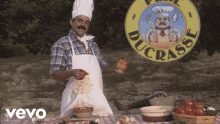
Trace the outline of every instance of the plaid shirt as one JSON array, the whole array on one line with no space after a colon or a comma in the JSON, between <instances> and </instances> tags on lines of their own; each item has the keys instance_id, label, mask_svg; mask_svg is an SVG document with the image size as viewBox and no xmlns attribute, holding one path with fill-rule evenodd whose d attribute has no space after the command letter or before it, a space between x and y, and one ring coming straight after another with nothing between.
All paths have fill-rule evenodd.
<instances>
[{"instance_id":1,"label":"plaid shirt","mask_svg":"<svg viewBox=\"0 0 220 124\"><path fill-rule=\"evenodd\" d=\"M83 43L78 40L75 33L71 29L68 35L68 36L65 36L60 39L56 42L55 42L51 48L51 52L50 57L51 55L50 70L50 75L51 75L57 70L65 71L66 70L72 69L72 48L70 42L68 37L69 35L71 39L73 44L74 53L77 55L82 54L89 54L93 55L93 53L91 49L93 49L94 53L97 58L102 71L103 71L106 66L108 65L103 59L97 44L94 41L93 43L93 39L88 41L88 45L89 47L87 51L85 49ZM69 81L67 80L61 82L62 85L67 85L65 84Z\"/></svg>"}]
</instances>

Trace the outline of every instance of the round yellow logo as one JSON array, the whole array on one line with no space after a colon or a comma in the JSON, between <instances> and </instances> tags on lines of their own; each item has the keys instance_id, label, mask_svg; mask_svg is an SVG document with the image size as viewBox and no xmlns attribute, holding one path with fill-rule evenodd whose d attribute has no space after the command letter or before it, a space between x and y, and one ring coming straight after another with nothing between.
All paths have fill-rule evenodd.
<instances>
[{"instance_id":1,"label":"round yellow logo","mask_svg":"<svg viewBox=\"0 0 220 124\"><path fill-rule=\"evenodd\" d=\"M192 49L196 43L199 36L200 30L200 19L198 13L196 9L190 0L135 0L127 13L125 24L125 30L127 38L130 44L136 52L137 52L142 56L150 60L158 62L167 62L176 60L182 57L188 53Z\"/></svg>"}]
</instances>

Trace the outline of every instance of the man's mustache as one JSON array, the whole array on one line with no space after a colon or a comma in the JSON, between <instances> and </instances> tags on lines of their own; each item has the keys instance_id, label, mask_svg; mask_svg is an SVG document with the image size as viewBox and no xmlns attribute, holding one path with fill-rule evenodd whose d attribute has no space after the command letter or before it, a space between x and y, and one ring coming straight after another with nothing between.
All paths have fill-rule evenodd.
<instances>
[{"instance_id":1,"label":"man's mustache","mask_svg":"<svg viewBox=\"0 0 220 124\"><path fill-rule=\"evenodd\" d=\"M86 29L85 27L81 25L81 26L76 27L79 29L87 30Z\"/></svg>"},{"instance_id":2,"label":"man's mustache","mask_svg":"<svg viewBox=\"0 0 220 124\"><path fill-rule=\"evenodd\" d=\"M159 26L162 25L168 26L164 23L160 23Z\"/></svg>"}]
</instances>

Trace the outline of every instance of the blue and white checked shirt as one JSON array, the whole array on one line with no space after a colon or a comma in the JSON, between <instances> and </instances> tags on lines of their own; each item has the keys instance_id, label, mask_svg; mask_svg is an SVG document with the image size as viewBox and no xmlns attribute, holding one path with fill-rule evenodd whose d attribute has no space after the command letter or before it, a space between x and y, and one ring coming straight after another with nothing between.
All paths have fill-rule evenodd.
<instances>
[{"instance_id":1,"label":"blue and white checked shirt","mask_svg":"<svg viewBox=\"0 0 220 124\"><path fill-rule=\"evenodd\" d=\"M75 33L71 29L68 35L63 37L56 42L55 42L51 48L51 52L50 57L51 55L50 70L50 75L51 75L57 70L65 71L66 70L72 69L72 51L71 47L68 36L69 36L72 40L73 46L74 51L76 55L83 54L89 54L93 55L92 48L94 51L95 55L97 58L102 71L103 71L106 66L108 65L104 60L101 55L100 50L98 46L93 40L93 39L88 41L88 47L89 45L88 51L86 51L84 46L83 43L78 40ZM67 85L65 84L69 81L67 80L61 82L62 85Z\"/></svg>"}]
</instances>

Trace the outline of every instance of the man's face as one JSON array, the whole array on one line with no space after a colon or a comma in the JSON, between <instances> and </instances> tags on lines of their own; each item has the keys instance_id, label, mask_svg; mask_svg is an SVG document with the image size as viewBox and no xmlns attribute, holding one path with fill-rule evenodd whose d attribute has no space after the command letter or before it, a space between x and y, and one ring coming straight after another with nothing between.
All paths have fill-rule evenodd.
<instances>
[{"instance_id":1,"label":"man's face","mask_svg":"<svg viewBox=\"0 0 220 124\"><path fill-rule=\"evenodd\" d=\"M80 37L84 36L84 34L88 31L90 20L87 16L81 15L79 16L77 16L74 21L72 20L70 20L70 25L72 26L71 30L73 30L76 34L76 35Z\"/></svg>"},{"instance_id":2,"label":"man's face","mask_svg":"<svg viewBox=\"0 0 220 124\"><path fill-rule=\"evenodd\" d=\"M157 17L155 21L156 26L162 28L168 27L170 23L169 18L170 17Z\"/></svg>"}]
</instances>

